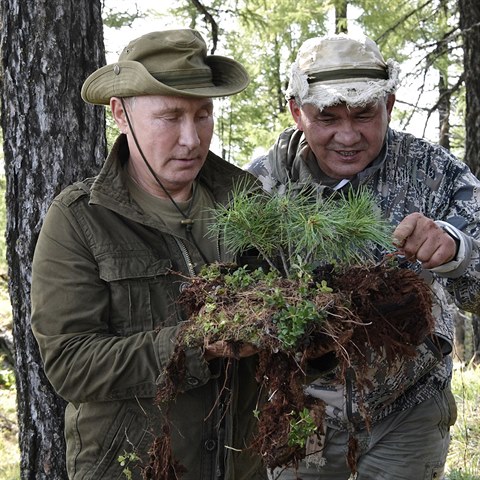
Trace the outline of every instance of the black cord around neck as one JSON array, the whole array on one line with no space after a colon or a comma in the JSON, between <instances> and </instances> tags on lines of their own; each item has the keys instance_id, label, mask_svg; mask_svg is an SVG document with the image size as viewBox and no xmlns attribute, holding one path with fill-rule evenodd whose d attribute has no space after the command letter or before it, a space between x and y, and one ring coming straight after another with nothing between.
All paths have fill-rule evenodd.
<instances>
[{"instance_id":1,"label":"black cord around neck","mask_svg":"<svg viewBox=\"0 0 480 480\"><path fill-rule=\"evenodd\" d=\"M140 146L128 114L125 103L123 97L121 100L122 106L125 113L126 120L137 148L143 160L149 171L152 175L158 184L173 204L178 211L184 218L186 220L191 220L187 216L178 205L171 195L162 183L158 176L149 163L146 158ZM194 191L192 194L192 201L194 196ZM189 212L191 209L189 207Z\"/></svg>"},{"instance_id":2,"label":"black cord around neck","mask_svg":"<svg viewBox=\"0 0 480 480\"><path fill-rule=\"evenodd\" d=\"M181 224L185 226L186 234L195 246L205 263L209 263L206 257L200 248L192 232L194 220L189 217L192 210L196 192L197 186L195 182L193 183L192 194L188 208L187 213L183 211L162 183L158 176L146 158L140 146L134 130L123 98L120 98L127 122L136 146L145 164L155 180L165 193L176 209L182 216Z\"/></svg>"}]
</instances>

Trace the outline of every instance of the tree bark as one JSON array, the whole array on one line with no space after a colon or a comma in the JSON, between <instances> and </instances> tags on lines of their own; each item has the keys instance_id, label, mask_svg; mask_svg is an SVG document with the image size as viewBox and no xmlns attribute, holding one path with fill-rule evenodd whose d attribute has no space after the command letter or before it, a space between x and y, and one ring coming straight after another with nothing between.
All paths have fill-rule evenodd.
<instances>
[{"instance_id":1,"label":"tree bark","mask_svg":"<svg viewBox=\"0 0 480 480\"><path fill-rule=\"evenodd\" d=\"M478 177L480 172L480 84L478 80L480 77L480 2L477 0L459 0L460 26L462 31L464 47L464 64L466 95L466 108L465 125L466 129L465 152L465 161Z\"/></svg>"},{"instance_id":2,"label":"tree bark","mask_svg":"<svg viewBox=\"0 0 480 480\"><path fill-rule=\"evenodd\" d=\"M37 346L30 329L30 297L31 263L35 245L44 215L54 196L67 185L78 179L95 174L103 162L106 149L104 130L105 119L103 109L85 104L80 97L81 84L88 74L105 62L100 0L79 0L75 2L62 0L29 2L22 0L3 0L0 7L1 21L2 101L1 124L4 136L4 151L7 187L7 259L9 267L9 288L13 313L13 331L15 350L19 436L21 455L21 479L66 479L63 427L64 402L56 395L45 376Z\"/></svg>"},{"instance_id":3,"label":"tree bark","mask_svg":"<svg viewBox=\"0 0 480 480\"><path fill-rule=\"evenodd\" d=\"M335 8L335 33L337 34L344 33L348 33L347 13L348 5L348 0L336 0L334 4Z\"/></svg>"},{"instance_id":4,"label":"tree bark","mask_svg":"<svg viewBox=\"0 0 480 480\"><path fill-rule=\"evenodd\" d=\"M466 104L465 127L466 132L465 143L465 156L464 160L478 178L480 175L480 83L478 80L480 77L480 2L477 0L459 0L460 26L462 31L464 47L464 63L466 98ZM474 329L474 343L475 349L474 360L476 363L480 362L480 321L478 316L474 315L473 321Z\"/></svg>"},{"instance_id":5,"label":"tree bark","mask_svg":"<svg viewBox=\"0 0 480 480\"><path fill-rule=\"evenodd\" d=\"M450 151L450 125L451 103L451 92L449 88L448 74L446 70L440 70L439 73L438 87L439 95L438 105L439 123L439 144ZM444 36L438 44L436 51L436 55L440 58L448 58L448 45L446 36Z\"/></svg>"}]
</instances>

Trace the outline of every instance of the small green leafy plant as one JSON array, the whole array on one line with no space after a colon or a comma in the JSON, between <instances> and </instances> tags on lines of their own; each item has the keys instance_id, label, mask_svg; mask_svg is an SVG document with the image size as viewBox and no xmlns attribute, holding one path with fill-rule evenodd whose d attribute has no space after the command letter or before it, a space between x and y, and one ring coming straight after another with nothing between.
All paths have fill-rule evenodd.
<instances>
[{"instance_id":1,"label":"small green leafy plant","mask_svg":"<svg viewBox=\"0 0 480 480\"><path fill-rule=\"evenodd\" d=\"M191 330L186 330L184 339L187 345L203 344L204 336L211 341L227 338L231 341L246 342L261 346L266 336L277 340L282 350L294 351L305 334L324 320L326 313L316 300L319 294L323 296L330 294L334 291L323 281L319 284L315 283L311 274L305 270L294 279L288 281L282 278L277 271L265 271L261 268L251 271L244 267L231 272L222 273L216 264L203 267L200 277L207 283L213 281L214 288L207 292L202 288L199 293L203 296L203 306L191 326ZM270 322L274 330L265 331L266 325Z\"/></svg>"},{"instance_id":2,"label":"small green leafy plant","mask_svg":"<svg viewBox=\"0 0 480 480\"><path fill-rule=\"evenodd\" d=\"M8 365L5 359L5 355L0 355L0 388L10 389L15 386L15 377L14 373L11 368L6 367Z\"/></svg>"},{"instance_id":3,"label":"small green leafy plant","mask_svg":"<svg viewBox=\"0 0 480 480\"><path fill-rule=\"evenodd\" d=\"M294 447L305 447L307 439L317 431L317 427L308 409L304 408L302 411L298 412L291 411L290 430L288 441L288 445Z\"/></svg>"},{"instance_id":4,"label":"small green leafy plant","mask_svg":"<svg viewBox=\"0 0 480 480\"><path fill-rule=\"evenodd\" d=\"M124 467L122 472L127 479L128 480L132 480L133 476L132 472L129 467L130 464L134 462L138 462L140 459L136 453L134 452L130 452L124 451L124 454L119 456L117 460L123 468Z\"/></svg>"},{"instance_id":5,"label":"small green leafy plant","mask_svg":"<svg viewBox=\"0 0 480 480\"><path fill-rule=\"evenodd\" d=\"M302 299L302 301L296 304L281 310L274 316L273 321L278 326L278 337L285 347L295 347L300 338L304 336L308 325L313 322L321 322L325 316L323 312L310 300L306 299Z\"/></svg>"}]
</instances>

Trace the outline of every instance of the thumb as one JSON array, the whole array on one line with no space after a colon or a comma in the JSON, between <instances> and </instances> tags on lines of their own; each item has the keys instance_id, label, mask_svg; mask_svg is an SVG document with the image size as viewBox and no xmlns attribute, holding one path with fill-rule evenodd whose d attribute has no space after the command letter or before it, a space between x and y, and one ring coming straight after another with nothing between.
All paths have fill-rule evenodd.
<instances>
[{"instance_id":1,"label":"thumb","mask_svg":"<svg viewBox=\"0 0 480 480\"><path fill-rule=\"evenodd\" d=\"M411 219L407 217L397 226L393 233L393 242L396 247L402 248L404 245L407 239L413 232L415 228L416 222Z\"/></svg>"}]
</instances>

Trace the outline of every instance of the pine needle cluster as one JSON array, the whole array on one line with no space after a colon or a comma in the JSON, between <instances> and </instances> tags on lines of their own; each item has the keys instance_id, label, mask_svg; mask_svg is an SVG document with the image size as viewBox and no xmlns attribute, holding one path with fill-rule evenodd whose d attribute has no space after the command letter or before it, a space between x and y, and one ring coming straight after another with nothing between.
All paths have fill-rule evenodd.
<instances>
[{"instance_id":1,"label":"pine needle cluster","mask_svg":"<svg viewBox=\"0 0 480 480\"><path fill-rule=\"evenodd\" d=\"M255 248L272 268L289 278L299 269L317 262L347 265L363 263L373 259L375 250L393 251L391 226L380 215L371 193L364 189L355 191L351 190L346 194L324 198L313 194L306 189L299 192L290 188L283 194L268 194L262 190L249 188L239 185L234 189L231 203L226 206L219 206L214 212L215 221L211 230L213 234L221 234L228 250L235 254Z\"/></svg>"}]
</instances>

